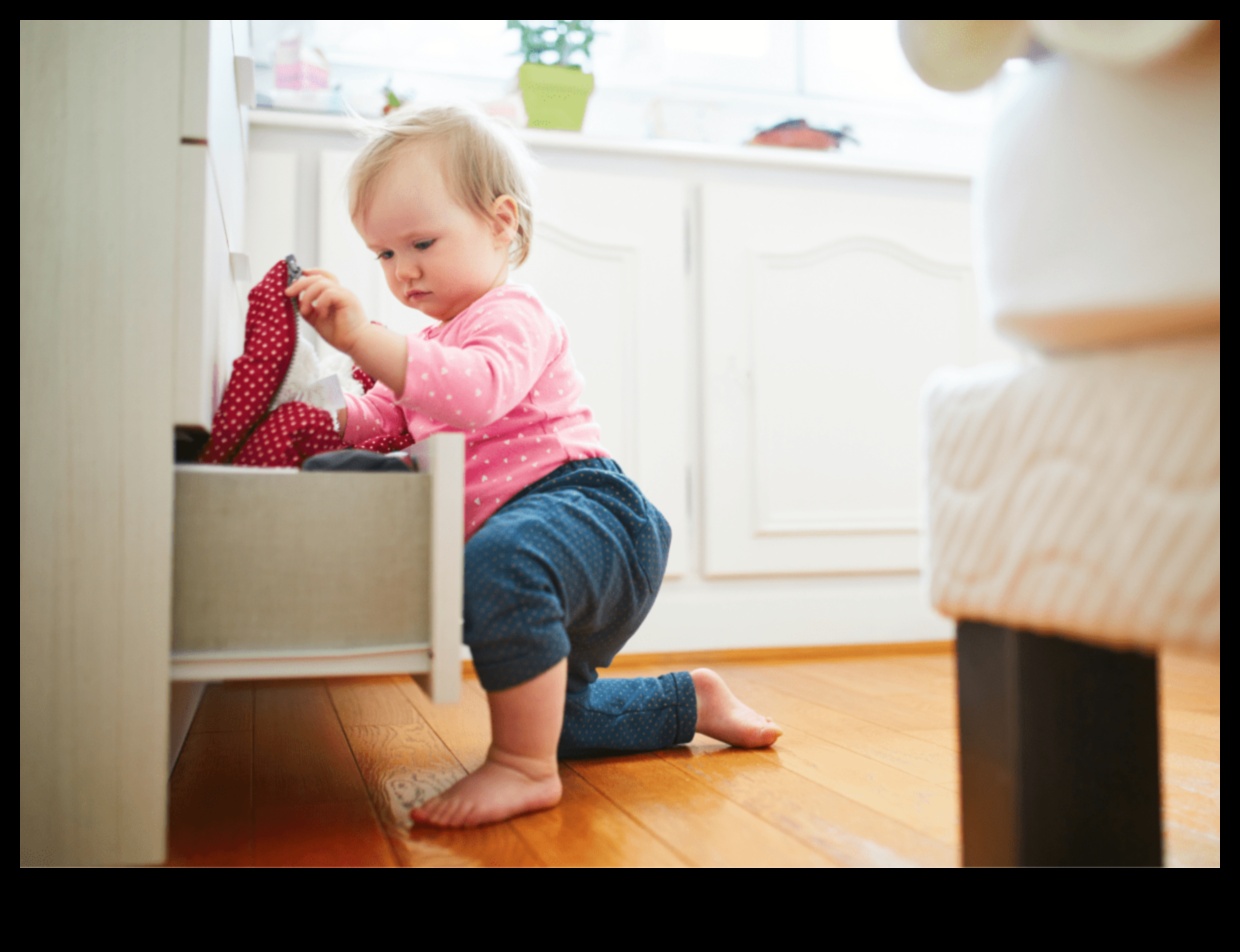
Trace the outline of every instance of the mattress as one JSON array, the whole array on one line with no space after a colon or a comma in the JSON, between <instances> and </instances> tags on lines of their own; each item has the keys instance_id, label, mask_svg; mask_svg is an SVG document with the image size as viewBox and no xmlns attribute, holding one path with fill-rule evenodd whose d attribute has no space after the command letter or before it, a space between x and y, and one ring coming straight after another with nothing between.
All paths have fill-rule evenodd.
<instances>
[{"instance_id":1,"label":"mattress","mask_svg":"<svg viewBox=\"0 0 1240 952\"><path fill-rule=\"evenodd\" d=\"M972 368L940 370L928 381L922 399L926 526L924 560L929 599L946 616L1063 635L1108 646L1152 650L1167 648L1218 655L1220 626L1220 337L1209 336Z\"/></svg>"}]
</instances>

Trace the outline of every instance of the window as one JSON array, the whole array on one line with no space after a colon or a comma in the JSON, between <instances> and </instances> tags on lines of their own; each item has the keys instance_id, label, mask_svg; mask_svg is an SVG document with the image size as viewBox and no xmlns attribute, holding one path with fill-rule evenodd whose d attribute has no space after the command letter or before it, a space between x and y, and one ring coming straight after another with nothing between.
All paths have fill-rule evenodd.
<instances>
[{"instance_id":1,"label":"window","mask_svg":"<svg viewBox=\"0 0 1240 952\"><path fill-rule=\"evenodd\" d=\"M598 20L591 70L597 79L584 133L617 138L669 138L732 145L747 141L757 130L794 117L825 128L851 127L857 154L889 159L925 157L939 140L962 155L978 143L991 114L991 89L963 95L934 91L916 79L899 49L895 20ZM465 98L485 103L516 99L517 37L504 20L255 20L254 49L260 65L260 90L274 106L377 115L383 106L385 86L404 98ZM298 45L304 58L322 57L331 70L330 90L280 90L274 82L275 51Z\"/></svg>"}]
</instances>

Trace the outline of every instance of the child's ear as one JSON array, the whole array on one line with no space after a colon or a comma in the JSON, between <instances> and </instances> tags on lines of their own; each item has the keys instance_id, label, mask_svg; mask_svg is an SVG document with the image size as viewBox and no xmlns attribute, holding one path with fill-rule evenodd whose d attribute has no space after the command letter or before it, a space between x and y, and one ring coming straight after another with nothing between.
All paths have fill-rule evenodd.
<instances>
[{"instance_id":1,"label":"child's ear","mask_svg":"<svg viewBox=\"0 0 1240 952\"><path fill-rule=\"evenodd\" d=\"M491 225L497 242L506 247L514 241L518 228L518 209L516 201L512 196L505 194L496 198L491 207Z\"/></svg>"}]
</instances>

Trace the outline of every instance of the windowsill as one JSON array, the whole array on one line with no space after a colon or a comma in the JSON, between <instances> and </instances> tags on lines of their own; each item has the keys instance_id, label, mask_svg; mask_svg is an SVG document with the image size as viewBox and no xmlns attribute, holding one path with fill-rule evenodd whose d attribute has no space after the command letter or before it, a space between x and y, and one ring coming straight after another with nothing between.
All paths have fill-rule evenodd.
<instances>
[{"instance_id":1,"label":"windowsill","mask_svg":"<svg viewBox=\"0 0 1240 952\"><path fill-rule=\"evenodd\" d=\"M937 167L923 163L882 160L852 155L845 152L828 152L768 146L722 145L666 139L625 139L601 137L584 133L519 128L518 136L533 149L648 158L740 164L761 167L885 174L967 181L972 178L972 170L959 165ZM265 108L249 110L250 125L314 131L350 133L357 129L357 121L347 116Z\"/></svg>"}]
</instances>

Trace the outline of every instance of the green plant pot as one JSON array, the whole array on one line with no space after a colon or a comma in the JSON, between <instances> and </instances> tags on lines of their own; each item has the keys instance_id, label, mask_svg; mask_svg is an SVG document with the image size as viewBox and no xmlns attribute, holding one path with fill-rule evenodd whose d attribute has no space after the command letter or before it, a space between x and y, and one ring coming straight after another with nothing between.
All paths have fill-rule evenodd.
<instances>
[{"instance_id":1,"label":"green plant pot","mask_svg":"<svg viewBox=\"0 0 1240 952\"><path fill-rule=\"evenodd\" d=\"M518 76L529 127L580 131L582 126L587 103L594 86L594 75L567 67L525 63L519 68Z\"/></svg>"}]
</instances>

